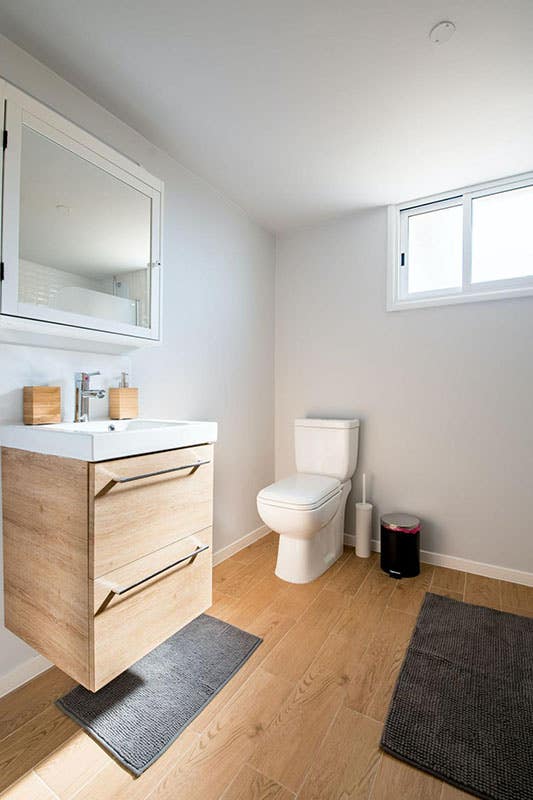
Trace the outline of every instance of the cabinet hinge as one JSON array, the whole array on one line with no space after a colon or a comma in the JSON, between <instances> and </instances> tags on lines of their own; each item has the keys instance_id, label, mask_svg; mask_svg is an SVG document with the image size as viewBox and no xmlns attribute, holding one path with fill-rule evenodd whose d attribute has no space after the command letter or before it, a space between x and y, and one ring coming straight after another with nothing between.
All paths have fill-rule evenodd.
<instances>
[{"instance_id":1,"label":"cabinet hinge","mask_svg":"<svg viewBox=\"0 0 533 800\"><path fill-rule=\"evenodd\" d=\"M8 132L9 131L5 130L3 132L3 150L5 150L7 149L8 139Z\"/></svg>"}]
</instances>

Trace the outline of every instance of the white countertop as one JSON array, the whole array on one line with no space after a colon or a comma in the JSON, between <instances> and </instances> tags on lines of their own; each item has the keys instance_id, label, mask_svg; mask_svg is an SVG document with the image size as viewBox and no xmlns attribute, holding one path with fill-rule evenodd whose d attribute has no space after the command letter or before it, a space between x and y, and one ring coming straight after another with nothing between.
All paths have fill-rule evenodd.
<instances>
[{"instance_id":1,"label":"white countertop","mask_svg":"<svg viewBox=\"0 0 533 800\"><path fill-rule=\"evenodd\" d=\"M159 451L217 442L217 422L140 419L129 420L100 420L78 423L61 423L46 425L25 425L21 423L0 426L0 445L45 454L94 462Z\"/></svg>"}]
</instances>

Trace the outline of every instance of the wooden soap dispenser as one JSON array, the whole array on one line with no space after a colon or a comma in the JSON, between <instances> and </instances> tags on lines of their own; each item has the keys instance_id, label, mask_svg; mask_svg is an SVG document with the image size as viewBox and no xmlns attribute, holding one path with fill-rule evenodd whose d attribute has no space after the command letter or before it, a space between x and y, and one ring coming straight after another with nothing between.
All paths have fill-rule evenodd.
<instances>
[{"instance_id":1,"label":"wooden soap dispenser","mask_svg":"<svg viewBox=\"0 0 533 800\"><path fill-rule=\"evenodd\" d=\"M109 388L109 414L111 419L132 419L138 417L138 388L130 388L128 374L122 371L119 387Z\"/></svg>"}]
</instances>

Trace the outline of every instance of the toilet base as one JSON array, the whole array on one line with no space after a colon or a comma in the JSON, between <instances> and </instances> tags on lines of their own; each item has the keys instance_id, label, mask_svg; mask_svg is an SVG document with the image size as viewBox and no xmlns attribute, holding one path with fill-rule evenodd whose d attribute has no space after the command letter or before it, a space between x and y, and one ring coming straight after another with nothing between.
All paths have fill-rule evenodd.
<instances>
[{"instance_id":1,"label":"toilet base","mask_svg":"<svg viewBox=\"0 0 533 800\"><path fill-rule=\"evenodd\" d=\"M280 535L279 540L277 561L275 571L277 577L291 583L301 584L313 581L325 572L343 553L344 541L344 524L346 501L351 488L351 482L347 481L342 485L340 505L335 515L330 522L310 538L297 538Z\"/></svg>"}]
</instances>

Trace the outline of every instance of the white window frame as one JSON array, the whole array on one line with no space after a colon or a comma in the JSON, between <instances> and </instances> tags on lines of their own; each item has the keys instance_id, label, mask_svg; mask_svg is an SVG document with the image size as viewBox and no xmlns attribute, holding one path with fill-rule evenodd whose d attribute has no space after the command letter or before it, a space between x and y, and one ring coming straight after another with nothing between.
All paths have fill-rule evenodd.
<instances>
[{"instance_id":1,"label":"white window frame","mask_svg":"<svg viewBox=\"0 0 533 800\"><path fill-rule=\"evenodd\" d=\"M533 186L533 172L484 183L388 207L388 255L387 310L392 311L416 308L529 296L533 296L533 276L496 280L483 283L472 283L471 277L472 263L472 200L484 196L526 187ZM433 211L452 206L463 206L463 253L462 286L457 288L411 293L407 293L408 265L408 221L410 216Z\"/></svg>"}]
</instances>

